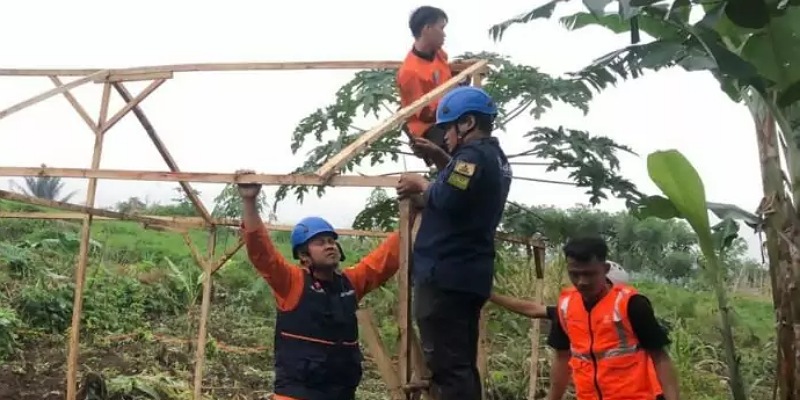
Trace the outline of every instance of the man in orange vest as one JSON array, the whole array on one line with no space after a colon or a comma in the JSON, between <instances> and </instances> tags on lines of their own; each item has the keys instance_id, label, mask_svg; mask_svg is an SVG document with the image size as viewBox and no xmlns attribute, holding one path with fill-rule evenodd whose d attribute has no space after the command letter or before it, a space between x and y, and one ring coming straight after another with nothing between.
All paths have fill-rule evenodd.
<instances>
[{"instance_id":1,"label":"man in orange vest","mask_svg":"<svg viewBox=\"0 0 800 400\"><path fill-rule=\"evenodd\" d=\"M648 299L623 283L609 280L624 271L612 271L612 266L619 267L606 260L608 249L603 239L598 237L588 237L571 240L564 248L569 276L574 286L563 291L556 307L547 307L538 303L492 293L491 301L511 311L534 318L547 318L553 321L547 343L557 351L552 364L549 400L560 400L567 388L571 370L578 400L612 400L616 399L637 400L679 400L678 382L673 364L665 349L669 342L668 335L655 318L653 309Z\"/></svg>"},{"instance_id":2,"label":"man in orange vest","mask_svg":"<svg viewBox=\"0 0 800 400\"><path fill-rule=\"evenodd\" d=\"M409 19L409 27L414 38L414 42L397 73L396 80L399 91L401 106L406 107L443 83L451 79L452 73L448 60L448 56L442 48L445 38L444 30L448 21L446 13L441 9L430 6L422 6L413 11ZM405 129L412 139L412 143L420 139L425 139L444 149L444 131L435 124L438 101L434 100L406 120ZM418 153L430 166L433 162Z\"/></svg>"}]
</instances>

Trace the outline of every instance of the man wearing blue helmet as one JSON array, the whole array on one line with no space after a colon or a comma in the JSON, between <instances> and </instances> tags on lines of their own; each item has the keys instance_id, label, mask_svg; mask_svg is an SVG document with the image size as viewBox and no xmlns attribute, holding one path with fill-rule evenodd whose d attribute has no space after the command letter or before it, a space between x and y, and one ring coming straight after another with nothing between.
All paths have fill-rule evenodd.
<instances>
[{"instance_id":1,"label":"man wearing blue helmet","mask_svg":"<svg viewBox=\"0 0 800 400\"><path fill-rule=\"evenodd\" d=\"M398 196L405 197L420 194L424 208L413 251L413 276L416 317L424 353L432 375L431 379L442 400L476 400L481 398L481 384L476 363L478 343L480 312L490 295L493 279L495 253L494 239L511 183L511 168L496 138L491 136L497 109L491 97L481 89L473 87L461 87L448 92L439 103L437 110L437 125L444 130L446 151L422 139L415 141L416 150L424 153L440 167L436 181L430 182L418 174L403 174L397 186Z\"/></svg>"},{"instance_id":2,"label":"man wearing blue helmet","mask_svg":"<svg viewBox=\"0 0 800 400\"><path fill-rule=\"evenodd\" d=\"M259 273L269 283L276 301L277 311L275 334L275 369L274 400L353 400L362 376L362 355L359 348L356 312L359 300L391 278L399 268L399 236L394 232L377 248L352 267L338 271L338 265L345 258L334 229L327 221L318 217L307 217L298 222L290 234L293 258L299 261L299 267L289 263L274 246L256 208L256 200L261 184L239 184L239 191L244 203L243 234L249 258ZM253 171L238 171L239 175Z\"/></svg>"}]
</instances>

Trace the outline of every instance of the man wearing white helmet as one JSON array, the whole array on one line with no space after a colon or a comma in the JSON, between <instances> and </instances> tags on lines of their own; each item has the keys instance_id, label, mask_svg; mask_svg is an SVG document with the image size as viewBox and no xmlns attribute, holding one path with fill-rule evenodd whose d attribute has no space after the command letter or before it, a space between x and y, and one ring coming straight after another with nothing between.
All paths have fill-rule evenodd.
<instances>
[{"instance_id":1,"label":"man wearing white helmet","mask_svg":"<svg viewBox=\"0 0 800 400\"><path fill-rule=\"evenodd\" d=\"M627 284L629 279L628 273L618 264L615 262L610 260L606 260L609 265L609 271L605 276L614 284Z\"/></svg>"},{"instance_id":2,"label":"man wearing white helmet","mask_svg":"<svg viewBox=\"0 0 800 400\"><path fill-rule=\"evenodd\" d=\"M551 367L551 382L548 400L560 400L565 392L571 375L578 400L598 399L611 400L619 399L634 400L679 400L678 383L674 367L665 349L669 342L668 334L658 322L648 299L626 284L629 275L617 263L606 260L608 249L601 237L584 237L570 240L564 247L568 273L573 286L563 291L556 307L493 293L490 301L513 312L533 318L549 319L552 325L547 344L557 351Z\"/></svg>"}]
</instances>

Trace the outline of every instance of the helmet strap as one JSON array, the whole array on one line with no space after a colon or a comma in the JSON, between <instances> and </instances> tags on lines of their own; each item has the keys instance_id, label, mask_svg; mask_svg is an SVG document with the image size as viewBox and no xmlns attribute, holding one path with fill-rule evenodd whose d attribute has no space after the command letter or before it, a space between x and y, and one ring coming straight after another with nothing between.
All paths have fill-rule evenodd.
<instances>
[{"instance_id":1,"label":"helmet strap","mask_svg":"<svg viewBox=\"0 0 800 400\"><path fill-rule=\"evenodd\" d=\"M456 144L453 149L450 153L451 154L455 153L458 149L463 143L466 136L467 136L477 128L475 127L465 131L463 131L460 129L458 124L456 123L454 127L456 134Z\"/></svg>"}]
</instances>

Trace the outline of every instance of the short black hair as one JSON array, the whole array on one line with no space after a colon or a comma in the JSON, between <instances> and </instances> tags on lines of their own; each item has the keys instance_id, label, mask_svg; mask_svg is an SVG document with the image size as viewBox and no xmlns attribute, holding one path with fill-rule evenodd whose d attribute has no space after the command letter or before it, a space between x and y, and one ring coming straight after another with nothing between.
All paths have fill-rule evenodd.
<instances>
[{"instance_id":1,"label":"short black hair","mask_svg":"<svg viewBox=\"0 0 800 400\"><path fill-rule=\"evenodd\" d=\"M580 262L588 262L594 260L605 262L608 255L608 247L604 239L599 236L585 236L570 239L563 247L563 251L565 256Z\"/></svg>"},{"instance_id":2,"label":"short black hair","mask_svg":"<svg viewBox=\"0 0 800 400\"><path fill-rule=\"evenodd\" d=\"M409 27L414 38L420 38L423 28L428 25L434 24L443 19L446 21L448 20L447 14L440 8L429 6L421 6L413 11L409 19Z\"/></svg>"},{"instance_id":3,"label":"short black hair","mask_svg":"<svg viewBox=\"0 0 800 400\"><path fill-rule=\"evenodd\" d=\"M461 121L468 116L473 116L475 119L476 127L481 131L487 134L491 134L494 128L494 122L496 116L478 112L468 112L460 117L458 121Z\"/></svg>"}]
</instances>

